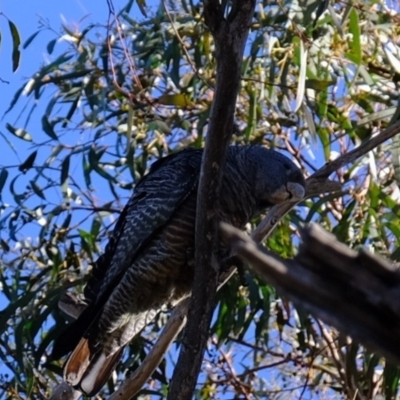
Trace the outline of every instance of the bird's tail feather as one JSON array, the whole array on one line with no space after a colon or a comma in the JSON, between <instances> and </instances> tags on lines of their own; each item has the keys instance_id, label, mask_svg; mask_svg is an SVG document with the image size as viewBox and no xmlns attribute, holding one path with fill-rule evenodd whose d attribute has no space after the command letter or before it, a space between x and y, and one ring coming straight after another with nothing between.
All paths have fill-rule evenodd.
<instances>
[{"instance_id":1,"label":"bird's tail feather","mask_svg":"<svg viewBox=\"0 0 400 400\"><path fill-rule=\"evenodd\" d=\"M78 386L83 375L87 369L90 363L91 354L87 338L82 338L71 355L68 359L64 367L64 380L68 381L72 386Z\"/></svg>"},{"instance_id":2,"label":"bird's tail feather","mask_svg":"<svg viewBox=\"0 0 400 400\"><path fill-rule=\"evenodd\" d=\"M72 351L76 347L80 340L93 322L97 319L98 313L94 308L93 305L89 305L81 314L76 320L69 324L66 328L56 340L53 347L52 354L52 359L58 359Z\"/></svg>"},{"instance_id":3,"label":"bird's tail feather","mask_svg":"<svg viewBox=\"0 0 400 400\"><path fill-rule=\"evenodd\" d=\"M88 396L92 396L98 392L106 382L122 356L125 345L112 354L107 356L104 352L101 351L93 355L89 347L88 339L83 337L69 358L64 368L64 380L71 384L73 386L78 388Z\"/></svg>"},{"instance_id":4,"label":"bird's tail feather","mask_svg":"<svg viewBox=\"0 0 400 400\"><path fill-rule=\"evenodd\" d=\"M157 308L138 313L130 318L129 322L120 327L119 338L119 348L114 352L110 354L110 346L105 342L99 341L96 346L93 343L93 329L96 325L92 320L92 327L88 329L83 337L78 341L76 346L64 367L64 380L87 395L91 396L97 393L106 382L112 372L122 356L125 345L145 327L152 321L158 312ZM71 343L65 337L65 342L63 348L69 347ZM72 336L76 332L70 330ZM83 328L78 325L79 329ZM108 347L108 351L104 350ZM84 313L88 312L85 309Z\"/></svg>"}]
</instances>

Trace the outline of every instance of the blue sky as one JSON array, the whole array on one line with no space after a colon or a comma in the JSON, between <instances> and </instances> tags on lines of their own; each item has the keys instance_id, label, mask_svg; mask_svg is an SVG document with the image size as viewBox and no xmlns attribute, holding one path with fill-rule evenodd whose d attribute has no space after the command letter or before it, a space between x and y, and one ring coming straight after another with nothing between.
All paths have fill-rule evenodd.
<instances>
[{"instance_id":1,"label":"blue sky","mask_svg":"<svg viewBox=\"0 0 400 400\"><path fill-rule=\"evenodd\" d=\"M70 25L79 25L82 23L87 24L91 22L106 23L108 15L108 9L106 1L99 2L87 0L71 0L64 2L60 2L49 0L4 0L0 2L0 11L3 16L0 22L0 26L2 35L0 73L0 77L4 80L9 81L9 85L1 85L1 95L0 112L4 111L5 101L19 86L23 79L31 75L43 61L46 45L50 39L50 35L46 38L44 34L39 35L31 45L22 54L21 64L18 71L14 75L11 71L11 58L12 44L8 28L6 17L13 21L17 26L21 35L22 43L32 34L38 30L40 19L45 19L49 21L54 29L58 30L61 24L65 22ZM116 11L126 4L126 0L113 0Z\"/></svg>"}]
</instances>

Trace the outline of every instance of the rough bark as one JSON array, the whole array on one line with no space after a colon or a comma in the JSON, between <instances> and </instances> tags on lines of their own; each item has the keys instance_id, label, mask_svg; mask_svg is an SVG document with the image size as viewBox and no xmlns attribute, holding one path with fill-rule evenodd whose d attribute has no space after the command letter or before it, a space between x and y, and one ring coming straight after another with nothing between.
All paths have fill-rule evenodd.
<instances>
[{"instance_id":1,"label":"rough bark","mask_svg":"<svg viewBox=\"0 0 400 400\"><path fill-rule=\"evenodd\" d=\"M400 345L398 339L400 332L400 270L389 262L363 249L357 252L337 241L335 237L317 225L311 224L301 232L302 242L297 256L292 260L285 260L269 252L246 235L235 228L224 223L222 230L229 239L238 255L248 263L249 269L263 280L273 285L288 299L308 310L316 317L358 340L371 350L385 357L391 362L400 365Z\"/></svg>"},{"instance_id":2,"label":"rough bark","mask_svg":"<svg viewBox=\"0 0 400 400\"><path fill-rule=\"evenodd\" d=\"M219 273L218 258L218 230L219 189L225 163L227 150L233 131L234 114L241 74L241 68L244 50L255 6L255 0L235 0L227 17L220 3L214 0L204 0L204 10L205 20L214 38L216 49L217 68L215 93L203 157L197 201L196 228L195 273L187 324L177 365L174 372L168 397L169 400L178 400L191 399L194 391L208 337Z\"/></svg>"}]
</instances>

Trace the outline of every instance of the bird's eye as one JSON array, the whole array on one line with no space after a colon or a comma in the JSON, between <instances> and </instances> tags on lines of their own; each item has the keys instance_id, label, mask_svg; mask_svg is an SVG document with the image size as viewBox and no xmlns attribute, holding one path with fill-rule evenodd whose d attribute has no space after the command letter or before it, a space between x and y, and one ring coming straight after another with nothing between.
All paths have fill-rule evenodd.
<instances>
[{"instance_id":1,"label":"bird's eye","mask_svg":"<svg viewBox=\"0 0 400 400\"><path fill-rule=\"evenodd\" d=\"M284 167L287 171L291 170L291 165L286 163L284 163Z\"/></svg>"}]
</instances>

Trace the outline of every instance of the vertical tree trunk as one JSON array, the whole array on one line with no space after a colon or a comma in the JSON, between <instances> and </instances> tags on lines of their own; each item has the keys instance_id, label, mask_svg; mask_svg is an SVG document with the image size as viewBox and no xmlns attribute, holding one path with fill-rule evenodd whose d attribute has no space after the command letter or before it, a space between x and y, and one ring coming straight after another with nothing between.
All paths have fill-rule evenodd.
<instances>
[{"instance_id":1,"label":"vertical tree trunk","mask_svg":"<svg viewBox=\"0 0 400 400\"><path fill-rule=\"evenodd\" d=\"M255 0L240 0L234 1L229 11L222 9L218 0L204 0L204 10L205 20L214 38L216 50L217 70L215 95L211 113L202 164L197 203L196 229L195 271L190 309L181 351L171 384L168 399L173 400L191 399L194 391L209 333L209 327L212 315L219 271L218 260L218 226L219 192L228 147L232 136L235 106L240 83L242 59L255 7Z\"/></svg>"}]
</instances>

